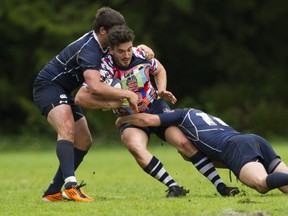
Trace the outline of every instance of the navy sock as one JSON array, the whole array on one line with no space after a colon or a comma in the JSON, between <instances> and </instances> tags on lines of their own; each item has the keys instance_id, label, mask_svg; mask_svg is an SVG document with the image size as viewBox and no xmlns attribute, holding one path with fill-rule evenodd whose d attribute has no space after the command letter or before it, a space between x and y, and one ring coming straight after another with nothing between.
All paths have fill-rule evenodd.
<instances>
[{"instance_id":1,"label":"navy sock","mask_svg":"<svg viewBox=\"0 0 288 216\"><path fill-rule=\"evenodd\" d=\"M83 158L84 158L88 151L83 151L76 148L74 148L74 164L75 172L83 160Z\"/></svg>"},{"instance_id":2,"label":"navy sock","mask_svg":"<svg viewBox=\"0 0 288 216\"><path fill-rule=\"evenodd\" d=\"M60 167L58 167L58 169L52 181L45 192L44 191L44 195L48 195L53 194L60 192L62 187L64 183L64 181L62 173Z\"/></svg>"},{"instance_id":3,"label":"navy sock","mask_svg":"<svg viewBox=\"0 0 288 216\"><path fill-rule=\"evenodd\" d=\"M267 186L269 189L273 189L288 185L288 175L287 173L275 172L270 174L269 174L266 179L266 182Z\"/></svg>"},{"instance_id":4,"label":"navy sock","mask_svg":"<svg viewBox=\"0 0 288 216\"><path fill-rule=\"evenodd\" d=\"M58 140L57 142L56 149L56 153L59 160L60 166L62 173L64 181L67 177L74 176L75 176L74 171L74 150L73 143L69 141L65 140Z\"/></svg>"}]
</instances>

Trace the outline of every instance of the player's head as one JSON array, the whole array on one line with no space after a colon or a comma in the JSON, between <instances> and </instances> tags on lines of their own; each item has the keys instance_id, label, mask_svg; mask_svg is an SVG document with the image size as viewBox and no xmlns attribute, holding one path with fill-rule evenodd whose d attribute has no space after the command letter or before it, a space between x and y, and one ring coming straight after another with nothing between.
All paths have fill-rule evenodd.
<instances>
[{"instance_id":1,"label":"player's head","mask_svg":"<svg viewBox=\"0 0 288 216\"><path fill-rule=\"evenodd\" d=\"M97 33L99 33L101 27L102 27L107 31L109 31L113 26L118 25L122 25L126 23L124 18L122 14L119 12L109 7L100 7L102 8L98 9L93 23L94 31Z\"/></svg>"},{"instance_id":2,"label":"player's head","mask_svg":"<svg viewBox=\"0 0 288 216\"><path fill-rule=\"evenodd\" d=\"M133 31L126 25L118 25L111 28L108 32L108 41L110 49L110 54L112 54L117 65L124 67L128 67L130 63L132 58L132 53L133 43L135 36Z\"/></svg>"}]
</instances>

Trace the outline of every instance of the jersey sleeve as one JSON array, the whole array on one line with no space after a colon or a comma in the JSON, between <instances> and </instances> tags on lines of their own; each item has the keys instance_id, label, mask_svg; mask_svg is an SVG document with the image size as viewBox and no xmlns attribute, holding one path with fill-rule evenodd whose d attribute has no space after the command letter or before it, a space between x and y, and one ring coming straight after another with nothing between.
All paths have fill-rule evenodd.
<instances>
[{"instance_id":1,"label":"jersey sleeve","mask_svg":"<svg viewBox=\"0 0 288 216\"><path fill-rule=\"evenodd\" d=\"M177 109L175 110L159 114L158 115L160 119L161 125L162 126L169 126L176 125L180 124L183 119L182 118L182 111Z\"/></svg>"},{"instance_id":2,"label":"jersey sleeve","mask_svg":"<svg viewBox=\"0 0 288 216\"><path fill-rule=\"evenodd\" d=\"M145 60L150 63L149 73L152 74L156 71L158 67L156 58L152 58L152 59L148 61L149 60L146 60L145 52L143 50L139 49L138 49L135 47L133 47L133 53L136 58L139 58Z\"/></svg>"}]
</instances>

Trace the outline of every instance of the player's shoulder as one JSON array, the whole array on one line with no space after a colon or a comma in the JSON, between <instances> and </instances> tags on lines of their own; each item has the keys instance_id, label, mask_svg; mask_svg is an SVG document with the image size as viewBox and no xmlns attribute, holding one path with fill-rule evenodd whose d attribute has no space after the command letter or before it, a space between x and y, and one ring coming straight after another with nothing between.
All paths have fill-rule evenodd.
<instances>
[{"instance_id":1,"label":"player's shoulder","mask_svg":"<svg viewBox=\"0 0 288 216\"><path fill-rule=\"evenodd\" d=\"M108 54L103 57L102 57L101 61L103 62L101 63L107 64L108 63L113 64L113 59L112 55L108 53Z\"/></svg>"},{"instance_id":2,"label":"player's shoulder","mask_svg":"<svg viewBox=\"0 0 288 216\"><path fill-rule=\"evenodd\" d=\"M115 67L114 67L112 55L108 54L103 57L102 57L99 70L101 75L104 76L105 76L109 77L111 72L111 74L113 74Z\"/></svg>"},{"instance_id":3,"label":"player's shoulder","mask_svg":"<svg viewBox=\"0 0 288 216\"><path fill-rule=\"evenodd\" d=\"M82 47L88 44L89 41L93 41L93 40L96 41L97 45L99 43L95 40L94 40L93 33L94 32L90 31L85 33L77 39L73 41L73 42L68 45L68 47L78 46Z\"/></svg>"},{"instance_id":4,"label":"player's shoulder","mask_svg":"<svg viewBox=\"0 0 288 216\"><path fill-rule=\"evenodd\" d=\"M103 49L100 44L98 39L97 36L94 31L90 31L85 34L77 40L75 41L78 45L81 53L91 55L96 55L102 57L103 54L107 54L108 49Z\"/></svg>"},{"instance_id":5,"label":"player's shoulder","mask_svg":"<svg viewBox=\"0 0 288 216\"><path fill-rule=\"evenodd\" d=\"M141 59L146 60L145 53L143 50L139 49L138 49L135 47L133 47L132 50L132 52L135 58L137 58Z\"/></svg>"}]
</instances>

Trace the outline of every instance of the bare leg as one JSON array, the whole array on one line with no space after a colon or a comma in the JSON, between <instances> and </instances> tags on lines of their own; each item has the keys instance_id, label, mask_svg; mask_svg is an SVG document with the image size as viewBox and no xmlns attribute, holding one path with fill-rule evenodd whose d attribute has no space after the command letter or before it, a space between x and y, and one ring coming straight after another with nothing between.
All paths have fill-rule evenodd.
<instances>
[{"instance_id":1,"label":"bare leg","mask_svg":"<svg viewBox=\"0 0 288 216\"><path fill-rule=\"evenodd\" d=\"M75 122L75 136L74 147L80 150L84 151L88 151L92 144L92 139L88 126L87 121L85 117L82 117L82 118Z\"/></svg>"},{"instance_id":2,"label":"bare leg","mask_svg":"<svg viewBox=\"0 0 288 216\"><path fill-rule=\"evenodd\" d=\"M137 162L140 166L141 168L145 168L149 163L151 160L153 156L147 149L148 139L147 134L143 131L137 128L126 128L123 132L121 138L126 147L134 157Z\"/></svg>"},{"instance_id":3,"label":"bare leg","mask_svg":"<svg viewBox=\"0 0 288 216\"><path fill-rule=\"evenodd\" d=\"M189 158L190 158L198 152L198 149L194 146L182 132L179 128L174 126L170 126L170 127L166 129L165 134L166 139L168 143L172 144L178 151L185 160L190 161Z\"/></svg>"},{"instance_id":4,"label":"bare leg","mask_svg":"<svg viewBox=\"0 0 288 216\"><path fill-rule=\"evenodd\" d=\"M53 126L57 133L58 137L56 147L56 151L60 164L60 166L65 182L76 182L74 171L74 147L75 125L74 120L72 112L70 105L59 105L54 108L49 112L48 117L48 122Z\"/></svg>"},{"instance_id":5,"label":"bare leg","mask_svg":"<svg viewBox=\"0 0 288 216\"><path fill-rule=\"evenodd\" d=\"M49 112L47 120L53 127L56 131L58 136L58 140L67 140L73 143L74 143L75 128L73 115L72 112L71 107L68 105L60 105L54 108Z\"/></svg>"},{"instance_id":6,"label":"bare leg","mask_svg":"<svg viewBox=\"0 0 288 216\"><path fill-rule=\"evenodd\" d=\"M240 172L239 179L241 182L249 187L254 189L260 193L262 193L263 194L268 192L270 190L269 189L266 184L266 179L268 175L264 167L261 163L257 162L249 162L243 166Z\"/></svg>"},{"instance_id":7,"label":"bare leg","mask_svg":"<svg viewBox=\"0 0 288 216\"><path fill-rule=\"evenodd\" d=\"M89 149L92 143L91 135L90 134L85 117L83 117L75 123L71 108L69 105L59 105L51 110L48 116L48 122L54 127L58 134L58 139L56 147L56 150L60 165L51 184L45 192L43 196L43 200L54 200L63 198L58 195L65 181L68 184L65 184L65 189L68 194L68 190L73 190L73 194L76 194L81 198L81 201L92 201L93 199L84 194L83 191L78 190L81 186L85 186L82 183L78 186L75 175L75 171L82 161L84 157ZM74 195L74 197L69 197L69 199L80 200ZM51 197L48 196L51 194Z\"/></svg>"},{"instance_id":8,"label":"bare leg","mask_svg":"<svg viewBox=\"0 0 288 216\"><path fill-rule=\"evenodd\" d=\"M164 184L169 188L168 191L167 198L174 197L185 196L188 191L178 186L178 185L165 169L162 163L154 156L147 150L148 138L147 134L143 131L137 128L126 128L123 132L122 137L121 135L122 140L127 148L134 157L137 162L142 169L148 174L159 181Z\"/></svg>"}]
</instances>

